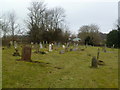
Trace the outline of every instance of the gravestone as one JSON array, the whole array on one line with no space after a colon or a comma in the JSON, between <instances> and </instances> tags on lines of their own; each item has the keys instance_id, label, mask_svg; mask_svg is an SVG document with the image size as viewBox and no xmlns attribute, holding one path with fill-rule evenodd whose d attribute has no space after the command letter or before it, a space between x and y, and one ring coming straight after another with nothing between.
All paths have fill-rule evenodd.
<instances>
[{"instance_id":1,"label":"gravestone","mask_svg":"<svg viewBox=\"0 0 120 90\"><path fill-rule=\"evenodd\" d=\"M59 42L57 46L60 47L61 43Z\"/></svg>"},{"instance_id":2,"label":"gravestone","mask_svg":"<svg viewBox=\"0 0 120 90\"><path fill-rule=\"evenodd\" d=\"M16 41L14 41L14 47L16 50L18 46Z\"/></svg>"},{"instance_id":3,"label":"gravestone","mask_svg":"<svg viewBox=\"0 0 120 90\"><path fill-rule=\"evenodd\" d=\"M86 50L82 48L81 51L82 51Z\"/></svg>"},{"instance_id":4,"label":"gravestone","mask_svg":"<svg viewBox=\"0 0 120 90\"><path fill-rule=\"evenodd\" d=\"M73 51L72 47L70 50L71 51Z\"/></svg>"},{"instance_id":5,"label":"gravestone","mask_svg":"<svg viewBox=\"0 0 120 90\"><path fill-rule=\"evenodd\" d=\"M55 46L57 46L57 42L55 42Z\"/></svg>"},{"instance_id":6,"label":"gravestone","mask_svg":"<svg viewBox=\"0 0 120 90\"><path fill-rule=\"evenodd\" d=\"M112 48L114 48L116 46L113 44Z\"/></svg>"},{"instance_id":7,"label":"gravestone","mask_svg":"<svg viewBox=\"0 0 120 90\"><path fill-rule=\"evenodd\" d=\"M98 67L98 63L96 57L94 57L92 58L91 67L93 67L97 68Z\"/></svg>"},{"instance_id":8,"label":"gravestone","mask_svg":"<svg viewBox=\"0 0 120 90\"><path fill-rule=\"evenodd\" d=\"M14 44L12 43L14 42L10 41L11 46Z\"/></svg>"},{"instance_id":9,"label":"gravestone","mask_svg":"<svg viewBox=\"0 0 120 90\"><path fill-rule=\"evenodd\" d=\"M65 45L62 45L63 49L65 49Z\"/></svg>"},{"instance_id":10,"label":"gravestone","mask_svg":"<svg viewBox=\"0 0 120 90\"><path fill-rule=\"evenodd\" d=\"M52 51L52 46L53 45L49 44L49 51Z\"/></svg>"},{"instance_id":11,"label":"gravestone","mask_svg":"<svg viewBox=\"0 0 120 90\"><path fill-rule=\"evenodd\" d=\"M69 43L67 43L66 47L69 47Z\"/></svg>"},{"instance_id":12,"label":"gravestone","mask_svg":"<svg viewBox=\"0 0 120 90\"><path fill-rule=\"evenodd\" d=\"M98 47L97 59L98 60L99 59L100 49Z\"/></svg>"},{"instance_id":13,"label":"gravestone","mask_svg":"<svg viewBox=\"0 0 120 90\"><path fill-rule=\"evenodd\" d=\"M78 47L78 43L77 42L76 47Z\"/></svg>"},{"instance_id":14,"label":"gravestone","mask_svg":"<svg viewBox=\"0 0 120 90\"><path fill-rule=\"evenodd\" d=\"M52 42L51 46L52 44L52 50L54 45Z\"/></svg>"},{"instance_id":15,"label":"gravestone","mask_svg":"<svg viewBox=\"0 0 120 90\"><path fill-rule=\"evenodd\" d=\"M60 50L59 54L64 54L66 52L64 50Z\"/></svg>"},{"instance_id":16,"label":"gravestone","mask_svg":"<svg viewBox=\"0 0 120 90\"><path fill-rule=\"evenodd\" d=\"M11 46L10 42L9 41L8 48L12 47Z\"/></svg>"},{"instance_id":17,"label":"gravestone","mask_svg":"<svg viewBox=\"0 0 120 90\"><path fill-rule=\"evenodd\" d=\"M65 47L65 52L68 52L68 47Z\"/></svg>"},{"instance_id":18,"label":"gravestone","mask_svg":"<svg viewBox=\"0 0 120 90\"><path fill-rule=\"evenodd\" d=\"M73 48L72 51L76 51L76 48Z\"/></svg>"},{"instance_id":19,"label":"gravestone","mask_svg":"<svg viewBox=\"0 0 120 90\"><path fill-rule=\"evenodd\" d=\"M44 42L43 40L43 44L44 46Z\"/></svg>"},{"instance_id":20,"label":"gravestone","mask_svg":"<svg viewBox=\"0 0 120 90\"><path fill-rule=\"evenodd\" d=\"M35 47L35 51L36 49L35 53L39 53L39 46L36 42Z\"/></svg>"},{"instance_id":21,"label":"gravestone","mask_svg":"<svg viewBox=\"0 0 120 90\"><path fill-rule=\"evenodd\" d=\"M76 45L76 43L74 43L74 48Z\"/></svg>"},{"instance_id":22,"label":"gravestone","mask_svg":"<svg viewBox=\"0 0 120 90\"><path fill-rule=\"evenodd\" d=\"M43 47L41 41L40 44L40 49L44 48Z\"/></svg>"},{"instance_id":23,"label":"gravestone","mask_svg":"<svg viewBox=\"0 0 120 90\"><path fill-rule=\"evenodd\" d=\"M46 43L47 44L48 44L47 40Z\"/></svg>"},{"instance_id":24,"label":"gravestone","mask_svg":"<svg viewBox=\"0 0 120 90\"><path fill-rule=\"evenodd\" d=\"M27 46L24 46L22 50L22 58L21 59L25 61L31 61L31 47Z\"/></svg>"},{"instance_id":25,"label":"gravestone","mask_svg":"<svg viewBox=\"0 0 120 90\"><path fill-rule=\"evenodd\" d=\"M31 42L31 46L33 49L33 42Z\"/></svg>"},{"instance_id":26,"label":"gravestone","mask_svg":"<svg viewBox=\"0 0 120 90\"><path fill-rule=\"evenodd\" d=\"M105 53L106 51L106 43L103 50Z\"/></svg>"}]
</instances>

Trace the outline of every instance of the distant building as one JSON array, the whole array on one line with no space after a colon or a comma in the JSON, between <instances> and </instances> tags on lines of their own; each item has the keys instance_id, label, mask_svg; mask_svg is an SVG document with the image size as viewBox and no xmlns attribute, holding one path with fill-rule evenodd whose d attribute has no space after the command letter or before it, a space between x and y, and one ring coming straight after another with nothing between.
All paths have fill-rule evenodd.
<instances>
[{"instance_id":1,"label":"distant building","mask_svg":"<svg viewBox=\"0 0 120 90\"><path fill-rule=\"evenodd\" d=\"M74 38L73 40L74 42L78 42L82 39L78 38Z\"/></svg>"}]
</instances>

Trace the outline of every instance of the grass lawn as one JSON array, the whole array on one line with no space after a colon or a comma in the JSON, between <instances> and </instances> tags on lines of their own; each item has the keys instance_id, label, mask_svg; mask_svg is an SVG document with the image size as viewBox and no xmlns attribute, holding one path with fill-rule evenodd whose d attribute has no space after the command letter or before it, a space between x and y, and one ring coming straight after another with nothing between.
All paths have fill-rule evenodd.
<instances>
[{"instance_id":1,"label":"grass lawn","mask_svg":"<svg viewBox=\"0 0 120 90\"><path fill-rule=\"evenodd\" d=\"M118 49L115 49L107 48L108 53L104 53L102 50L102 48L100 48L100 60L104 61L106 65L102 66L98 66L100 67L96 69L95 68L91 68L90 69L92 56L96 56L98 47L88 47L84 50L86 51L77 51L67 52L64 54L59 54L59 50L57 51L50 52L46 54L42 55L43 54L37 54L33 52L32 53L32 60L42 62L40 63L34 63L22 61L16 61L16 59L20 59L20 57L11 56L14 51L13 47L8 49L6 47L2 52L2 71L3 75L2 82L2 87L5 88L118 88ZM21 52L21 48L19 48L19 52ZM91 54L91 56L87 55L90 54ZM79 46L82 47L84 46Z\"/></svg>"}]
</instances>

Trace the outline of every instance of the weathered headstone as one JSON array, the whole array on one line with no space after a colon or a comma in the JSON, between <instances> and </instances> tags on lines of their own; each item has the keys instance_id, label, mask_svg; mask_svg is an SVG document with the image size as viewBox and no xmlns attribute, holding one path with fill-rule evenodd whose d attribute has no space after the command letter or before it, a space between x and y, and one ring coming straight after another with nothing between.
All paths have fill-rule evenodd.
<instances>
[{"instance_id":1,"label":"weathered headstone","mask_svg":"<svg viewBox=\"0 0 120 90\"><path fill-rule=\"evenodd\" d=\"M64 54L66 52L64 50L60 50L59 54Z\"/></svg>"},{"instance_id":2,"label":"weathered headstone","mask_svg":"<svg viewBox=\"0 0 120 90\"><path fill-rule=\"evenodd\" d=\"M52 43L51 45L53 50L54 44Z\"/></svg>"},{"instance_id":3,"label":"weathered headstone","mask_svg":"<svg viewBox=\"0 0 120 90\"><path fill-rule=\"evenodd\" d=\"M21 60L27 61L31 61L31 47L27 46L24 46L22 50L22 56Z\"/></svg>"},{"instance_id":4,"label":"weathered headstone","mask_svg":"<svg viewBox=\"0 0 120 90\"><path fill-rule=\"evenodd\" d=\"M68 52L68 47L65 47L65 52Z\"/></svg>"},{"instance_id":5,"label":"weathered headstone","mask_svg":"<svg viewBox=\"0 0 120 90\"><path fill-rule=\"evenodd\" d=\"M98 67L98 63L96 57L94 57L92 58L91 67L93 67L97 68Z\"/></svg>"},{"instance_id":6,"label":"weathered headstone","mask_svg":"<svg viewBox=\"0 0 120 90\"><path fill-rule=\"evenodd\" d=\"M16 50L18 46L16 41L14 41L14 47Z\"/></svg>"},{"instance_id":7,"label":"weathered headstone","mask_svg":"<svg viewBox=\"0 0 120 90\"><path fill-rule=\"evenodd\" d=\"M67 43L66 47L69 47L69 43Z\"/></svg>"},{"instance_id":8,"label":"weathered headstone","mask_svg":"<svg viewBox=\"0 0 120 90\"><path fill-rule=\"evenodd\" d=\"M104 50L102 51L106 52L106 45L105 43Z\"/></svg>"},{"instance_id":9,"label":"weathered headstone","mask_svg":"<svg viewBox=\"0 0 120 90\"><path fill-rule=\"evenodd\" d=\"M39 46L36 42L35 47L35 51L36 49L35 53L39 53Z\"/></svg>"},{"instance_id":10,"label":"weathered headstone","mask_svg":"<svg viewBox=\"0 0 120 90\"><path fill-rule=\"evenodd\" d=\"M14 44L12 43L14 42L10 41L11 46Z\"/></svg>"},{"instance_id":11,"label":"weathered headstone","mask_svg":"<svg viewBox=\"0 0 120 90\"><path fill-rule=\"evenodd\" d=\"M43 47L41 41L40 43L40 47L42 50Z\"/></svg>"},{"instance_id":12,"label":"weathered headstone","mask_svg":"<svg viewBox=\"0 0 120 90\"><path fill-rule=\"evenodd\" d=\"M44 40L43 43L44 45Z\"/></svg>"},{"instance_id":13,"label":"weathered headstone","mask_svg":"<svg viewBox=\"0 0 120 90\"><path fill-rule=\"evenodd\" d=\"M70 50L71 51L73 51L72 47Z\"/></svg>"},{"instance_id":14,"label":"weathered headstone","mask_svg":"<svg viewBox=\"0 0 120 90\"><path fill-rule=\"evenodd\" d=\"M46 43L47 44L48 44L47 40Z\"/></svg>"},{"instance_id":15,"label":"weathered headstone","mask_svg":"<svg viewBox=\"0 0 120 90\"><path fill-rule=\"evenodd\" d=\"M112 48L114 48L115 45L113 44Z\"/></svg>"},{"instance_id":16,"label":"weathered headstone","mask_svg":"<svg viewBox=\"0 0 120 90\"><path fill-rule=\"evenodd\" d=\"M97 57L97 61L99 59L100 49L98 47Z\"/></svg>"},{"instance_id":17,"label":"weathered headstone","mask_svg":"<svg viewBox=\"0 0 120 90\"><path fill-rule=\"evenodd\" d=\"M10 41L8 44L8 48L12 47L11 46Z\"/></svg>"},{"instance_id":18,"label":"weathered headstone","mask_svg":"<svg viewBox=\"0 0 120 90\"><path fill-rule=\"evenodd\" d=\"M49 51L52 51L52 46L53 45L49 44Z\"/></svg>"},{"instance_id":19,"label":"weathered headstone","mask_svg":"<svg viewBox=\"0 0 120 90\"><path fill-rule=\"evenodd\" d=\"M81 51L82 51L86 50L82 48Z\"/></svg>"},{"instance_id":20,"label":"weathered headstone","mask_svg":"<svg viewBox=\"0 0 120 90\"><path fill-rule=\"evenodd\" d=\"M59 48L61 43L59 41L58 46Z\"/></svg>"},{"instance_id":21,"label":"weathered headstone","mask_svg":"<svg viewBox=\"0 0 120 90\"><path fill-rule=\"evenodd\" d=\"M65 49L65 45L62 45L63 49Z\"/></svg>"},{"instance_id":22,"label":"weathered headstone","mask_svg":"<svg viewBox=\"0 0 120 90\"><path fill-rule=\"evenodd\" d=\"M34 48L33 44L35 43L31 42L31 47Z\"/></svg>"}]
</instances>

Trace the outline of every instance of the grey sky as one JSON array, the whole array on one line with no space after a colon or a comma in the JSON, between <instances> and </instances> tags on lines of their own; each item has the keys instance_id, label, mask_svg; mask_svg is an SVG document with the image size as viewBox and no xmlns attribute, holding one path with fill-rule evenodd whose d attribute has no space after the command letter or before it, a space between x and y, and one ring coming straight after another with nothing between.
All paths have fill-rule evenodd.
<instances>
[{"instance_id":1,"label":"grey sky","mask_svg":"<svg viewBox=\"0 0 120 90\"><path fill-rule=\"evenodd\" d=\"M100 28L100 31L106 33L108 33L111 29L115 28L114 24L116 23L118 16L118 0L44 0L47 5L48 8L57 7L63 7L65 10L66 16L66 20L71 32L73 33L77 33L79 28L83 25L93 24L97 24ZM1 0L0 3L0 12L1 14L5 12L13 10L15 11L17 15L19 20L21 20L20 22L25 19L28 12L27 7L29 7L30 3L33 0ZM41 0L36 0L39 1Z\"/></svg>"}]
</instances>

